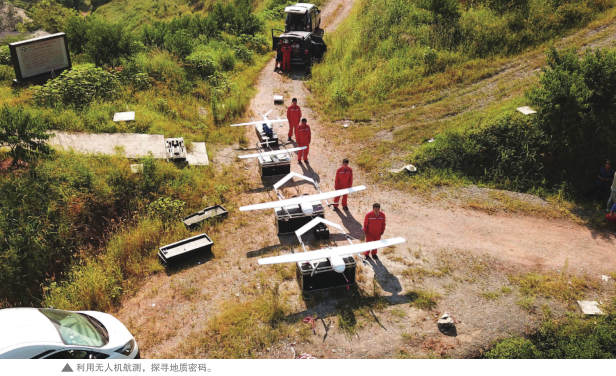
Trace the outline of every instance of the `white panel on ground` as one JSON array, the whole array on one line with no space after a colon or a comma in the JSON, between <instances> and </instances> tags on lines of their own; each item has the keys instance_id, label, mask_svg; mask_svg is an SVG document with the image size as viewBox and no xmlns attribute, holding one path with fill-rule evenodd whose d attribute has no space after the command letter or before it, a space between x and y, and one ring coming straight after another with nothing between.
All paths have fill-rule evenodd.
<instances>
[{"instance_id":1,"label":"white panel on ground","mask_svg":"<svg viewBox=\"0 0 616 376\"><path fill-rule=\"evenodd\" d=\"M114 122L125 121L131 121L135 120L135 112L133 111L131 112L123 112L115 113L114 116L113 120Z\"/></svg>"},{"instance_id":2,"label":"white panel on ground","mask_svg":"<svg viewBox=\"0 0 616 376\"><path fill-rule=\"evenodd\" d=\"M537 113L537 111L536 111L531 108L527 106L522 107L516 108L517 110L525 115L528 115Z\"/></svg>"},{"instance_id":3,"label":"white panel on ground","mask_svg":"<svg viewBox=\"0 0 616 376\"><path fill-rule=\"evenodd\" d=\"M192 151L188 154L186 159L189 165L204 166L209 164L208 156L207 155L206 146L204 142L192 142Z\"/></svg>"}]
</instances>

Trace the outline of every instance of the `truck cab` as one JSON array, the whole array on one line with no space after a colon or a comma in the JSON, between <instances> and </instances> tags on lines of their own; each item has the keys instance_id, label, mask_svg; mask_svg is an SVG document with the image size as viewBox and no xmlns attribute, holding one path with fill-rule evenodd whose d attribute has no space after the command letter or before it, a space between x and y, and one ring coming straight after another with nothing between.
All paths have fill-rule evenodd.
<instances>
[{"instance_id":1,"label":"truck cab","mask_svg":"<svg viewBox=\"0 0 616 376\"><path fill-rule=\"evenodd\" d=\"M286 17L285 24L285 32L300 31L312 32L313 33L319 29L321 21L321 12L314 4L302 3L298 3L296 4L285 8Z\"/></svg>"}]
</instances>

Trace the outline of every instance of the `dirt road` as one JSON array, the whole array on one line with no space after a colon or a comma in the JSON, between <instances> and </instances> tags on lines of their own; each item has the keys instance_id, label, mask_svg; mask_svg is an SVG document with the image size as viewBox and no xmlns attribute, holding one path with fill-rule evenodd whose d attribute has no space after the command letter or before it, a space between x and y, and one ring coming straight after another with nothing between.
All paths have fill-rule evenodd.
<instances>
[{"instance_id":1,"label":"dirt road","mask_svg":"<svg viewBox=\"0 0 616 376\"><path fill-rule=\"evenodd\" d=\"M594 233L585 227L562 220L548 220L530 217L498 214L494 215L455 207L444 200L433 202L382 186L370 184L360 169L355 167L355 185L367 184L367 190L349 197L350 212L327 210L325 218L342 224L355 238L363 239L363 216L378 201L389 218L385 237L403 236L407 243L381 255L380 259L359 266L358 277L362 291L369 291L375 280L389 307L381 311L352 308L353 291L302 299L296 280L285 281L279 288L290 295L289 301L294 310L288 315L300 319L309 314L319 316L317 334L307 343L294 344L295 354L306 352L320 358L389 358L408 354L419 357L433 355L468 356L500 337L522 332L535 323L534 307L524 311L518 304L519 297L507 278L508 273L529 270L561 270L567 262L570 271L595 277L616 270L616 252L613 233ZM117 314L135 335L146 358L191 356L178 351L184 341L220 312L225 303L250 299L256 283L271 266L257 266L256 258L276 252L285 253L298 246L293 236L277 236L271 211L245 212L234 211L215 238L214 257L181 269L155 275L148 279L133 297L127 300ZM308 165L292 162L292 170L315 179L324 191L332 190L335 171L343 158L348 157L354 167L354 154L340 151L328 141L335 132L348 132L354 129L321 123L308 104L309 94L304 84L302 70L283 75L275 72L273 59L263 70L257 84L259 92L252 101L247 119L259 112L274 110L271 115L286 116L286 106L273 105L273 95L284 95L286 105L296 96L313 133ZM237 199L243 205L275 200L271 186L277 180L262 181L257 172L256 161L233 162L233 158L227 158L230 168L250 173L252 189ZM349 0L331 0L323 9L323 23L330 34L350 10L353 2ZM408 291L431 290L443 296L432 311L411 306ZM434 320L438 311L450 311L459 321L456 333L444 335L437 330ZM413 277L404 271L419 265L429 270L443 262L456 272L442 277ZM289 343L281 343L263 352L262 357L287 358L292 356ZM513 288L513 293L504 294L495 301L481 297L487 291L496 291L509 286ZM536 300L533 305L548 304L556 315L565 311L560 302ZM286 140L288 125L274 128L282 140ZM222 150L219 156L241 154L242 150ZM355 330L352 334L342 329L344 318ZM247 132L251 146L257 141L251 127ZM225 159L216 155L213 163L220 163Z\"/></svg>"}]
</instances>

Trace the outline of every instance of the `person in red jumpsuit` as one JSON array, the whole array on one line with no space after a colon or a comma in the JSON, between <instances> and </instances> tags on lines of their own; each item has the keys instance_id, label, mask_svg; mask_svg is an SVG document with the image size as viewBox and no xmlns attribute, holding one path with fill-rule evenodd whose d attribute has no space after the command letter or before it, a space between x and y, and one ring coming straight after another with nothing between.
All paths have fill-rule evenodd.
<instances>
[{"instance_id":1,"label":"person in red jumpsuit","mask_svg":"<svg viewBox=\"0 0 616 376\"><path fill-rule=\"evenodd\" d=\"M373 211L367 213L365 217L363 230L366 236L366 242L376 241L380 240L385 230L386 224L386 218L384 213L380 209L380 204L376 202L373 206ZM377 259L377 250L375 249L371 251L373 257ZM365 257L369 257L370 251L365 252Z\"/></svg>"},{"instance_id":2,"label":"person in red jumpsuit","mask_svg":"<svg viewBox=\"0 0 616 376\"><path fill-rule=\"evenodd\" d=\"M307 158L309 150L309 146L311 141L311 129L307 123L307 119L303 118L300 125L296 128L296 137L298 146L301 147L306 146L306 150L298 150L298 162L301 163L302 155L304 162L309 163Z\"/></svg>"},{"instance_id":3,"label":"person in red jumpsuit","mask_svg":"<svg viewBox=\"0 0 616 376\"><path fill-rule=\"evenodd\" d=\"M343 161L342 166L337 170L335 180L335 190L350 188L353 186L353 172L351 168L348 164L350 162L345 158ZM347 200L348 195L342 195L342 201L343 209L348 211ZM334 198L334 208L337 209L339 204L340 196Z\"/></svg>"},{"instance_id":4,"label":"person in red jumpsuit","mask_svg":"<svg viewBox=\"0 0 616 376\"><path fill-rule=\"evenodd\" d=\"M283 72L289 71L291 67L291 56L292 48L287 39L285 39L283 45L281 46L281 50L283 54L282 68Z\"/></svg>"},{"instance_id":5,"label":"person in red jumpsuit","mask_svg":"<svg viewBox=\"0 0 616 376\"><path fill-rule=\"evenodd\" d=\"M616 224L616 213L615 215L616 209L616 204L614 204L609 214L606 215L606 219L611 222L615 224Z\"/></svg>"},{"instance_id":6,"label":"person in red jumpsuit","mask_svg":"<svg viewBox=\"0 0 616 376\"><path fill-rule=\"evenodd\" d=\"M302 115L300 107L297 104L297 99L293 97L292 101L292 105L288 107L287 113L287 117L289 125L288 139L291 141L295 130L296 135L297 133L297 128L299 125Z\"/></svg>"}]
</instances>

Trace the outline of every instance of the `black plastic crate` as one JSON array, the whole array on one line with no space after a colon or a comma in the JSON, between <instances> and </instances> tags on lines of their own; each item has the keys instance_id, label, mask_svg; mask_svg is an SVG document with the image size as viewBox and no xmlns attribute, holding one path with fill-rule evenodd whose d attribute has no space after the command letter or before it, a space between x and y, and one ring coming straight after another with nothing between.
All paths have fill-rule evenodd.
<instances>
[{"instance_id":1,"label":"black plastic crate","mask_svg":"<svg viewBox=\"0 0 616 376\"><path fill-rule=\"evenodd\" d=\"M312 274L313 269L311 264L307 263L297 263L296 273L301 291L308 292L330 288L342 286L352 285L356 283L356 262L353 256L342 257L345 263L345 270L343 274L335 272L332 268L329 260L324 259L318 264L316 273Z\"/></svg>"},{"instance_id":2,"label":"black plastic crate","mask_svg":"<svg viewBox=\"0 0 616 376\"><path fill-rule=\"evenodd\" d=\"M313 229L313 233L316 239L319 240L325 240L329 239L330 235L329 229L328 228L325 224L321 223L318 223Z\"/></svg>"},{"instance_id":3,"label":"black plastic crate","mask_svg":"<svg viewBox=\"0 0 616 376\"><path fill-rule=\"evenodd\" d=\"M158 255L162 262L167 265L192 257L198 254L202 254L207 252L211 252L212 247L214 243L206 234L200 234L162 247L160 247Z\"/></svg>"},{"instance_id":4,"label":"black plastic crate","mask_svg":"<svg viewBox=\"0 0 616 376\"><path fill-rule=\"evenodd\" d=\"M277 233L280 234L292 233L294 232L317 217L325 218L323 207L320 203L312 204L313 210L312 214L305 214L302 210L300 206L293 207L281 208L275 208Z\"/></svg>"},{"instance_id":5,"label":"black plastic crate","mask_svg":"<svg viewBox=\"0 0 616 376\"><path fill-rule=\"evenodd\" d=\"M203 221L209 219L217 219L222 220L228 218L228 212L223 206L219 205L215 205L206 208L202 210L188 216L183 219L183 223L190 228L198 227L198 224Z\"/></svg>"},{"instance_id":6,"label":"black plastic crate","mask_svg":"<svg viewBox=\"0 0 616 376\"><path fill-rule=\"evenodd\" d=\"M291 160L288 154L281 151L280 155L261 157L258 158L260 173L261 177L269 177L289 174L291 171Z\"/></svg>"}]
</instances>

